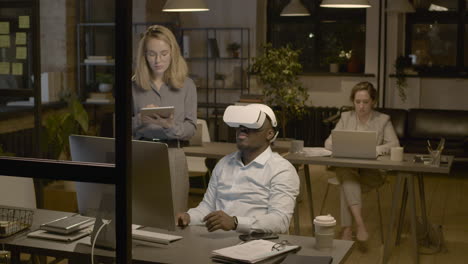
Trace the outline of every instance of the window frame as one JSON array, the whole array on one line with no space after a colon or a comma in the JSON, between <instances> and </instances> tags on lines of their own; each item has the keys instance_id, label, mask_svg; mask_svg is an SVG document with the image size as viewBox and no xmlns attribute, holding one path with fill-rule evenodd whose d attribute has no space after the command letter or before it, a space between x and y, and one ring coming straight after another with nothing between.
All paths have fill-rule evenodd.
<instances>
[{"instance_id":1,"label":"window frame","mask_svg":"<svg viewBox=\"0 0 468 264\"><path fill-rule=\"evenodd\" d=\"M464 65L465 52L468 52L464 50L465 40L465 32L465 28L468 24L468 4L466 4L466 0L458 0L458 4L457 11L453 11L441 12L418 9L413 13L406 14L405 35L405 54L411 54L412 47L413 25L418 24L431 24L435 21L446 23L455 24L457 27L456 52L455 75L464 72L468 69L468 64ZM447 71L437 69L444 65L432 65L436 66L431 73L447 75ZM446 66L443 68L451 68L450 66ZM421 67L427 67L426 65Z\"/></svg>"},{"instance_id":2,"label":"window frame","mask_svg":"<svg viewBox=\"0 0 468 264\"><path fill-rule=\"evenodd\" d=\"M315 29L314 44L313 43L314 48L313 52L314 56L312 65L310 70L305 67L304 66L303 73L320 73L329 72L326 70L320 69L320 63L322 59L320 56L320 44L322 36L321 28L323 27L323 21L330 20L336 20L340 21L349 20L353 20L367 27L366 22L366 18L367 14L366 9L348 9L326 8L320 7L320 1L300 1L308 10L312 14L309 16L300 16L296 17L292 16L280 16L281 11L289 2L289 0L267 0L267 33L266 39L268 43L272 43L274 47L278 47L272 41L272 33L276 24L300 23L307 24L312 24ZM365 55L362 59L365 65ZM357 18L360 14L362 17ZM282 1L281 4L277 2Z\"/></svg>"}]
</instances>

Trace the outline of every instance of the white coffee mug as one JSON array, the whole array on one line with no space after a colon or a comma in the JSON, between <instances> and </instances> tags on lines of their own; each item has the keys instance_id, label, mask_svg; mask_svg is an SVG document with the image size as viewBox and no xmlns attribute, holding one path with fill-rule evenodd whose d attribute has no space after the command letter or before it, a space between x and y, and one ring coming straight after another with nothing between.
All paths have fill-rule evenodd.
<instances>
[{"instance_id":1,"label":"white coffee mug","mask_svg":"<svg viewBox=\"0 0 468 264\"><path fill-rule=\"evenodd\" d=\"M390 153L390 159L393 161L397 161L399 162L403 161L403 157L404 149L403 147L392 147Z\"/></svg>"},{"instance_id":2,"label":"white coffee mug","mask_svg":"<svg viewBox=\"0 0 468 264\"><path fill-rule=\"evenodd\" d=\"M303 151L304 143L304 141L302 140L294 140L291 142L290 149L290 153L298 153Z\"/></svg>"},{"instance_id":3,"label":"white coffee mug","mask_svg":"<svg viewBox=\"0 0 468 264\"><path fill-rule=\"evenodd\" d=\"M315 238L316 242L314 247L319 250L325 250L333 248L334 230L336 223L334 217L329 214L327 215L323 215L315 217L314 221L315 231Z\"/></svg>"}]
</instances>

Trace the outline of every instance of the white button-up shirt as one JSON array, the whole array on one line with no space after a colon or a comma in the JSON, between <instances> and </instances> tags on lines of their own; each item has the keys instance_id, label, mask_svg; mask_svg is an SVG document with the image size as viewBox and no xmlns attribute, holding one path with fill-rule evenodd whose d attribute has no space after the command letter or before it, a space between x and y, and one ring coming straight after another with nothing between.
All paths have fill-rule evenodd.
<instances>
[{"instance_id":1,"label":"white button-up shirt","mask_svg":"<svg viewBox=\"0 0 468 264\"><path fill-rule=\"evenodd\" d=\"M277 153L273 153L269 146L265 151L249 164L244 165L241 159L239 151L229 154L219 161L213 171L208 188L201 203L188 211L191 219L191 224L201 224L204 217L211 212L221 210L231 216L236 216L238 220L237 231L245 233L256 231L263 232L284 233L288 231L290 221L294 210L295 200L299 192L299 177L293 165Z\"/></svg>"}]
</instances>

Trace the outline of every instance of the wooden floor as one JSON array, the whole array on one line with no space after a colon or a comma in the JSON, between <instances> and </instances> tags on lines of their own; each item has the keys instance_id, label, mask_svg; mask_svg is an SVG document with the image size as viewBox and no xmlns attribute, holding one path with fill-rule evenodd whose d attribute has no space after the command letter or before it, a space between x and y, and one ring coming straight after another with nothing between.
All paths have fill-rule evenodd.
<instances>
[{"instance_id":1,"label":"wooden floor","mask_svg":"<svg viewBox=\"0 0 468 264\"><path fill-rule=\"evenodd\" d=\"M447 252L428 255L420 255L420 263L439 264L448 264L468 263L468 166L455 166L450 176L437 174L425 174L424 178L428 218L431 223L442 225L444 235L447 247ZM362 252L355 248L345 262L351 264L360 263L381 263L383 248L381 241L376 194L375 190L363 195L363 213L364 219L370 233L370 237L367 252ZM334 176L332 171L326 170L324 166L311 166L310 170L313 189L313 201L316 214L318 214L327 183L327 178ZM408 236L409 224L405 220L401 244L393 249L390 263L411 263L411 254ZM380 194L382 203L384 226L386 231L391 205L391 200L394 181L394 177L389 177L389 183L382 186ZM299 197L299 206L300 228L301 235L312 236L312 227L308 211L307 198ZM340 223L339 206L339 195L338 188L331 186L324 208L324 213L331 213ZM202 197L198 195L190 195L190 206L196 206ZM335 232L338 238L340 230L338 225ZM302 183L304 175L300 173Z\"/></svg>"}]
</instances>

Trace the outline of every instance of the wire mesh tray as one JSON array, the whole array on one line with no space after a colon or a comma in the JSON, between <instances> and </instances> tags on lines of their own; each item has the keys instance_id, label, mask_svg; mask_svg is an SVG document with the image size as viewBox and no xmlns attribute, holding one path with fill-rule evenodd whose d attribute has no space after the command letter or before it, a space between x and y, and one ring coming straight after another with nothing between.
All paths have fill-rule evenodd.
<instances>
[{"instance_id":1,"label":"wire mesh tray","mask_svg":"<svg viewBox=\"0 0 468 264\"><path fill-rule=\"evenodd\" d=\"M33 216L34 212L31 210L26 209L10 208L0 207L0 237L6 237L14 234L28 228L32 225Z\"/></svg>"}]
</instances>

